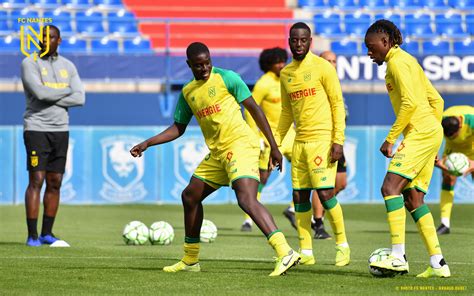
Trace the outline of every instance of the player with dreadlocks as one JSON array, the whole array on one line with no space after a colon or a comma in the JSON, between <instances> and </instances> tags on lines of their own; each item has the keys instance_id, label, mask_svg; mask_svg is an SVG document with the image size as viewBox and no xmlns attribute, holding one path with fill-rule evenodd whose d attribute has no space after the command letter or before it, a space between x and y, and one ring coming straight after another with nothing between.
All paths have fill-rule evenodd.
<instances>
[{"instance_id":1,"label":"player with dreadlocks","mask_svg":"<svg viewBox=\"0 0 474 296\"><path fill-rule=\"evenodd\" d=\"M443 257L437 235L432 215L428 207L424 202L424 197L428 189L434 166L435 158L442 142L443 136L443 130L441 123L444 101L428 79L415 58L400 48L403 41L399 29L391 22L387 20L378 20L368 28L365 37L365 44L368 49L368 55L379 66L386 62L387 66L385 79L388 92L396 117L395 121L380 150L386 157L392 159L383 183L381 190L386 206L391 237L392 253L387 259L371 263L372 268L403 274L409 272L409 267L405 254L405 229L406 213L404 207L409 211L417 225L420 234L430 255L430 266L416 277L450 277L450 270ZM392 153L394 143L403 132L403 140L396 152Z\"/></svg>"}]
</instances>

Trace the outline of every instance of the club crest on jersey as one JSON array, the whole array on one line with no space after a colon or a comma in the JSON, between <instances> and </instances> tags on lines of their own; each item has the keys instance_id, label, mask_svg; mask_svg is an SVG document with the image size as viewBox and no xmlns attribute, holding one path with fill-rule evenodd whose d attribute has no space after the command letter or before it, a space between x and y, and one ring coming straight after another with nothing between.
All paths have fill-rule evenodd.
<instances>
[{"instance_id":1,"label":"club crest on jersey","mask_svg":"<svg viewBox=\"0 0 474 296\"><path fill-rule=\"evenodd\" d=\"M32 155L30 157L30 163L32 167L37 167L39 163L39 159L37 155L36 156L36 151L32 151Z\"/></svg>"},{"instance_id":2,"label":"club crest on jersey","mask_svg":"<svg viewBox=\"0 0 474 296\"><path fill-rule=\"evenodd\" d=\"M211 96L211 98L215 96L216 95L216 91L215 86L210 87L208 89L208 94L210 98Z\"/></svg>"},{"instance_id":3,"label":"club crest on jersey","mask_svg":"<svg viewBox=\"0 0 474 296\"><path fill-rule=\"evenodd\" d=\"M60 77L65 79L68 78L68 73L66 69L62 69L59 71Z\"/></svg>"},{"instance_id":4,"label":"club crest on jersey","mask_svg":"<svg viewBox=\"0 0 474 296\"><path fill-rule=\"evenodd\" d=\"M145 159L146 155L139 158L134 158L130 157L129 151L134 144L142 142L144 139L139 137L126 135L109 136L101 140L102 152L102 172L105 180L100 191L101 197L107 200L115 202L129 202L141 200L148 194L142 181L145 169Z\"/></svg>"}]
</instances>

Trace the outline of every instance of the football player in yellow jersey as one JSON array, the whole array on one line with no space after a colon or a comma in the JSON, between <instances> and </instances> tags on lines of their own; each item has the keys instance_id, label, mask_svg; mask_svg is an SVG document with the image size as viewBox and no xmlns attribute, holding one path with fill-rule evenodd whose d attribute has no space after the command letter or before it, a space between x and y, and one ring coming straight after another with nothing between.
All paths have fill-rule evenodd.
<instances>
[{"instance_id":1,"label":"football player in yellow jersey","mask_svg":"<svg viewBox=\"0 0 474 296\"><path fill-rule=\"evenodd\" d=\"M341 88L335 68L328 62L322 58L311 53L310 48L312 40L310 28L304 23L298 21L290 29L289 44L293 57L293 61L283 69L280 74L282 109L276 138L278 142L285 138L288 130L295 123L296 133L292 154L292 178L293 196L301 256L301 264L314 264L315 260L312 249L311 221L312 211L310 199L312 190L317 190L320 199L328 215L328 219L335 235L336 245L336 266L344 266L350 263L350 249L346 237L342 209L335 196L334 190L337 166L337 161L341 158L344 139L345 120L345 114Z\"/></svg>"},{"instance_id":2,"label":"football player in yellow jersey","mask_svg":"<svg viewBox=\"0 0 474 296\"><path fill-rule=\"evenodd\" d=\"M210 152L202 161L191 178L190 182L182 193L185 221L184 257L177 263L163 268L164 272L200 271L199 257L200 241L200 231L203 219L203 200L220 187L231 185L236 194L239 206L250 216L267 238L269 243L277 253L276 265L270 276L277 276L283 274L300 260L299 254L291 249L282 232L278 230L270 213L256 198L259 181L258 169L259 149L258 139L255 134L245 122L241 114L240 103L248 110L267 139L271 148L269 166L281 167L282 158L265 116L252 97L248 88L242 80L235 72L218 68L212 66L209 50L205 44L195 41L186 49L187 63L193 73L194 79L184 86L177 103L173 124L161 133L133 147L130 152L135 157L139 157L148 147L173 141L184 133L192 117L195 116L201 129Z\"/></svg>"},{"instance_id":3,"label":"football player in yellow jersey","mask_svg":"<svg viewBox=\"0 0 474 296\"><path fill-rule=\"evenodd\" d=\"M262 51L259 57L259 65L264 74L259 78L254 87L252 95L256 103L260 106L268 121L273 133L275 134L281 112L280 71L285 65L288 58L286 50L282 48L276 47L274 48L266 49ZM248 111L246 109L245 116L247 122L261 140L261 150L259 164L260 183L258 187L258 192L257 199L260 200L261 193L268 180L271 172L268 168L268 163L271 149L263 134L259 130L257 125ZM290 163L291 161L291 152L295 135L294 129L291 129L282 144L280 150ZM241 228L242 231L251 231L253 222L247 214ZM291 205L284 213L287 218L296 226L294 219L294 210Z\"/></svg>"},{"instance_id":4,"label":"football player in yellow jersey","mask_svg":"<svg viewBox=\"0 0 474 296\"><path fill-rule=\"evenodd\" d=\"M442 122L446 143L443 154L443 158L436 161L436 166L442 169L442 186L440 199L441 217L441 224L437 229L437 234L450 234L450 219L454 197L454 187L456 183L457 176L451 174L445 166L444 161L448 155L455 152L462 153L468 157L471 163L474 161L474 107L466 105L464 106L453 106L445 110ZM473 164L471 164L469 172L466 172L466 176L470 172L474 179Z\"/></svg>"},{"instance_id":5,"label":"football player in yellow jersey","mask_svg":"<svg viewBox=\"0 0 474 296\"><path fill-rule=\"evenodd\" d=\"M396 116L396 120L380 150L391 161L381 189L387 211L392 247L392 254L385 260L370 263L373 268L404 274L410 270L405 254L405 226L406 216L405 207L411 214L416 224L430 256L430 267L416 277L450 277L450 270L443 257L436 232L432 215L428 207L424 202L424 196L428 189L434 166L435 157L442 142L443 134L441 120L444 101L428 79L416 59L400 48L402 41L402 36L398 28L391 22L387 20L378 20L368 28L365 37L365 44L368 49L368 55L379 66L386 62L387 66L385 81L387 90ZM397 151L393 151L393 146L397 138L403 133L404 138Z\"/></svg>"}]
</instances>

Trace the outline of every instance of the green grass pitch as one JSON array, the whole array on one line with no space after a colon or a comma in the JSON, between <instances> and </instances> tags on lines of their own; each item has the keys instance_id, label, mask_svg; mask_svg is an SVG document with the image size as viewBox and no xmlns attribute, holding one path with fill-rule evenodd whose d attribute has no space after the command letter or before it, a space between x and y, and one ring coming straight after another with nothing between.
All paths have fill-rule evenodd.
<instances>
[{"instance_id":1,"label":"green grass pitch","mask_svg":"<svg viewBox=\"0 0 474 296\"><path fill-rule=\"evenodd\" d=\"M452 234L440 237L441 246L452 273L452 279L418 279L414 277L428 266L429 258L411 217L407 214L407 255L410 265L409 275L381 279L372 277L368 272L367 261L369 254L377 248L390 246L386 216L383 205L344 205L345 224L352 253L352 263L345 267L337 267L333 265L335 255L334 240L322 241L314 240L313 245L317 263L312 266L296 266L285 276L274 278L267 277L273 267L272 257L274 253L264 237L256 228L250 233L240 233L240 227L243 217L238 205L205 205L205 218L213 221L219 229L216 243L201 245L201 273L187 273L167 274L162 271L162 267L176 262L182 256L182 244L184 236L182 206L134 205L117 206L61 206L55 227L55 233L70 243L72 248L25 247L24 243L26 238L24 206L0 206L1 237L0 246L0 295L46 294L69 295L111 294L134 295L154 294L253 295L324 295L345 294L368 295L417 293L430 294L474 294L472 281L474 277L473 248L474 223L471 217L474 205L455 205L453 211ZM172 224L176 234L174 242L168 246L126 246L120 236L124 225L131 220L140 220L149 226L154 221L165 220ZM271 205L270 210L292 246L297 249L297 235L282 214L285 205ZM437 225L439 220L439 205L430 205ZM327 221L326 228L331 229Z\"/></svg>"}]
</instances>

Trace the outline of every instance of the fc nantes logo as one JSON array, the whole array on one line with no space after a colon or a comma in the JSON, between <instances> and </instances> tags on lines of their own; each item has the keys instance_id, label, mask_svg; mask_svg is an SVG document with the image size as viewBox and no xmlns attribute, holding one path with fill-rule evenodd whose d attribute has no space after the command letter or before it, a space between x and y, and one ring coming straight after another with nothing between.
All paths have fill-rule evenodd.
<instances>
[{"instance_id":1,"label":"fc nantes logo","mask_svg":"<svg viewBox=\"0 0 474 296\"><path fill-rule=\"evenodd\" d=\"M39 162L38 157L36 154L36 151L32 151L30 158L30 162L32 167L37 167Z\"/></svg>"},{"instance_id":2,"label":"fc nantes logo","mask_svg":"<svg viewBox=\"0 0 474 296\"><path fill-rule=\"evenodd\" d=\"M323 160L319 155L314 159L314 163L318 166L320 166Z\"/></svg>"},{"instance_id":3,"label":"fc nantes logo","mask_svg":"<svg viewBox=\"0 0 474 296\"><path fill-rule=\"evenodd\" d=\"M68 78L68 74L67 70L63 69L62 68L59 72L60 76L65 79Z\"/></svg>"},{"instance_id":4,"label":"fc nantes logo","mask_svg":"<svg viewBox=\"0 0 474 296\"><path fill-rule=\"evenodd\" d=\"M35 61L36 61L38 54L37 50L32 53L28 52L31 48L32 43L36 49L40 52L39 56L42 57L49 53L50 33L49 35L50 27L48 26L40 26L38 32L30 25L26 26L22 25L20 28L20 49L23 54L28 57L32 54ZM43 40L43 34L47 37L45 43L46 47L42 48L40 41ZM46 32L44 34L44 29ZM29 34L33 34L33 36Z\"/></svg>"},{"instance_id":5,"label":"fc nantes logo","mask_svg":"<svg viewBox=\"0 0 474 296\"><path fill-rule=\"evenodd\" d=\"M210 87L208 89L208 94L210 98L211 96L211 98L215 96L216 95L216 91L215 86Z\"/></svg>"}]
</instances>

